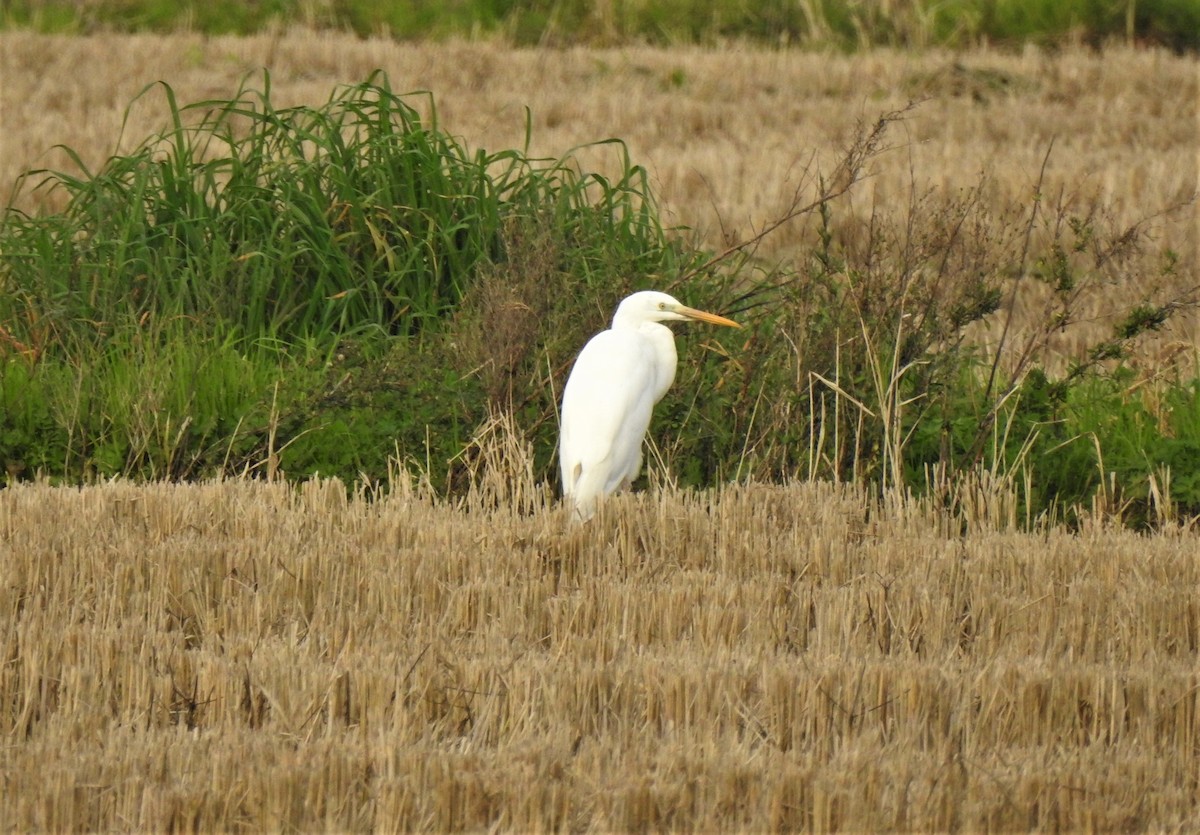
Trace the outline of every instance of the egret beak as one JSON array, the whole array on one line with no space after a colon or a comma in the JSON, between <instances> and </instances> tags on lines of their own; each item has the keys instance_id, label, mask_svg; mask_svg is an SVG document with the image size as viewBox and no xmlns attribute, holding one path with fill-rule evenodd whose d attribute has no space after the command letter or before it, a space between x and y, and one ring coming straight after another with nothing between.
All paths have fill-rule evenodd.
<instances>
[{"instance_id":1,"label":"egret beak","mask_svg":"<svg viewBox=\"0 0 1200 835\"><path fill-rule=\"evenodd\" d=\"M732 320L719 315L680 305L675 312L690 319L701 321L716 325L727 326L737 328L741 328L740 324Z\"/></svg>"}]
</instances>

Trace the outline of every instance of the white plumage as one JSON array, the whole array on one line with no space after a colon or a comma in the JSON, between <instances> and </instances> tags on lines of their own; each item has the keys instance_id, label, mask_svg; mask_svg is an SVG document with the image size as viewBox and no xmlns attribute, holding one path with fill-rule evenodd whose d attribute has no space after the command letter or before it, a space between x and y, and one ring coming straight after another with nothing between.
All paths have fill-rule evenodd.
<instances>
[{"instance_id":1,"label":"white plumage","mask_svg":"<svg viewBox=\"0 0 1200 835\"><path fill-rule=\"evenodd\" d=\"M695 320L740 328L737 323L718 315L687 307L665 292L642 291L625 298L617 308L611 328L594 336L580 351L563 392L559 456L564 496L574 507L577 517L584 520L593 516L599 498L629 487L641 470L643 442L654 407L674 381L677 361L673 332L660 322L675 320Z\"/></svg>"}]
</instances>

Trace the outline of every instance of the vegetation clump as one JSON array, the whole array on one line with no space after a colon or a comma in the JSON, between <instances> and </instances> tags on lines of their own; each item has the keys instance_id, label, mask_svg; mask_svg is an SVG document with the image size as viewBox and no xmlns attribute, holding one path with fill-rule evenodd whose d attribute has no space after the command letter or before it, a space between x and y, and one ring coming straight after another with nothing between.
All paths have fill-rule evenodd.
<instances>
[{"instance_id":1,"label":"vegetation clump","mask_svg":"<svg viewBox=\"0 0 1200 835\"><path fill-rule=\"evenodd\" d=\"M0 449L10 481L41 474L67 483L102 476L186 479L241 472L386 480L398 460L450 495L470 489L476 431L502 414L514 418L544 479L552 481L557 395L575 352L624 294L647 286L676 292L697 306L739 314L748 327L741 335L692 335L677 391L660 409L650 476L692 486L733 479L825 478L933 492L950 507L964 508L963 485L982 474L1012 486L1022 523L1075 514L1099 496L1139 524L1200 512L1200 485L1175 470L1200 457L1200 404L1186 379L1146 397L1121 358L1137 341L1195 302L1191 290L1149 281L1116 324L1061 375L1040 366L1046 347L1078 313L1085 294L1149 264L1143 227L1111 225L1101 204L1063 193L1051 202L1036 182L1032 203L996 209L987 182L950 197L914 188L907 206L874 209L867 220L840 215L873 161L889 150L888 133L907 113L888 113L861 129L832 172L805 171L791 205L756 235L718 252L703 252L664 230L645 173L614 139L621 175L587 173L571 160L471 149L438 128L433 97L397 95L378 74L315 107L275 108L269 78L229 99L181 105L163 84L170 127L94 171L33 171L24 180L68 192L65 210L30 216L10 208L0 228L5 293L0 298ZM810 229L812 245L800 260L768 262L755 256L757 243L786 223ZM1012 326L1020 295L1039 292L1050 314L1019 330ZM1157 255L1164 276L1178 269L1177 255Z\"/></svg>"},{"instance_id":2,"label":"vegetation clump","mask_svg":"<svg viewBox=\"0 0 1200 835\"><path fill-rule=\"evenodd\" d=\"M538 268L542 295L559 276L572 276L573 303L607 295L609 276L664 271L684 254L662 234L641 169L629 163L618 182L583 173L567 160L537 160L520 151L472 151L438 128L431 96L423 96L429 120L379 76L341 90L323 107L275 108L267 76L262 91L244 89L232 99L179 106L170 87L162 85L172 126L94 172L69 173L34 171L25 177L69 192L66 210L38 217L9 210L0 229L6 293L0 307L6 361L3 451L10 472L77 479L90 473L182 478L280 460L289 471L382 477L397 438L406 456L447 460L487 412L471 391L504 369L473 369L498 334L495 309L486 321L470 318L500 271L528 257L519 248L524 235L549 228L554 242ZM469 321L487 338L456 348L456 323ZM421 448L431 425L436 449Z\"/></svg>"}]
</instances>

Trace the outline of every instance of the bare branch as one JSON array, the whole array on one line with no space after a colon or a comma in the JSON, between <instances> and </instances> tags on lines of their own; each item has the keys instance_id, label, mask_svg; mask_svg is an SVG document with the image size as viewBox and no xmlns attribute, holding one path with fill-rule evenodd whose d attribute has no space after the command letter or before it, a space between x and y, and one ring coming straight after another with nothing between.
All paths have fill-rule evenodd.
<instances>
[{"instance_id":1,"label":"bare branch","mask_svg":"<svg viewBox=\"0 0 1200 835\"><path fill-rule=\"evenodd\" d=\"M880 115L870 131L859 130L854 140L844 154L828 184L823 180L819 197L804 203L802 194L804 183L798 186L787 209L753 236L732 245L681 275L668 285L666 289L669 293L698 275L735 256L756 247L779 228L801 216L807 215L845 194L864 178L864 168L871 159L891 149L882 143L890 125L907 118L908 114L919 105L921 101L912 101L903 108Z\"/></svg>"}]
</instances>

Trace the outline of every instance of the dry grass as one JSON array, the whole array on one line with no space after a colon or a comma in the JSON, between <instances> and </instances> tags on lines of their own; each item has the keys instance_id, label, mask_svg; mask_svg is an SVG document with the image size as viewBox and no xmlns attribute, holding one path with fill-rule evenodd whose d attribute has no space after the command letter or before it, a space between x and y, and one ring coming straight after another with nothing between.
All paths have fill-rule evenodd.
<instances>
[{"instance_id":1,"label":"dry grass","mask_svg":"<svg viewBox=\"0 0 1200 835\"><path fill-rule=\"evenodd\" d=\"M335 483L108 484L74 491L26 484L0 491L0 729L0 819L15 830L645 830L1165 830L1195 823L1200 772L1200 601L1196 538L1180 529L1148 538L1095 524L1081 532L1015 533L1003 518L954 521L911 499L871 500L854 486L734 486L713 494L647 494L617 499L588 527L571 526L524 474L508 478L484 469L471 499L450 508L405 485L373 500Z\"/></svg>"}]
</instances>

